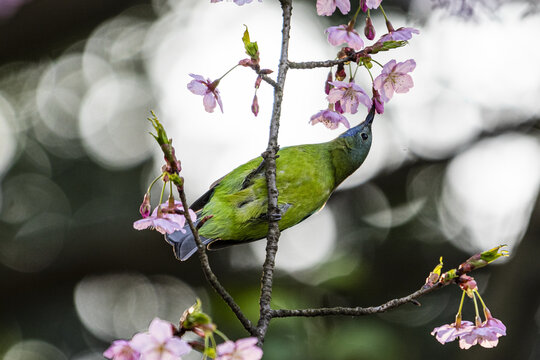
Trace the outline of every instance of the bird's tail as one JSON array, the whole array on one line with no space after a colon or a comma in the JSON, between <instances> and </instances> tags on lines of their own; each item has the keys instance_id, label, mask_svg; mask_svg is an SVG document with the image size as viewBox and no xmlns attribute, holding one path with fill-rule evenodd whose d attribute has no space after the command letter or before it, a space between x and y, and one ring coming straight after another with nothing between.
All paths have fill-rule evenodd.
<instances>
[{"instance_id":1,"label":"bird's tail","mask_svg":"<svg viewBox=\"0 0 540 360\"><path fill-rule=\"evenodd\" d=\"M181 230L175 232L171 234L166 234L165 237L166 241L173 246L174 253L177 259L184 261L186 260L197 251L197 245L194 238L193 234L190 229L187 223L182 232ZM200 238L203 244L206 245L213 241L213 239L208 239L204 237L199 235ZM198 220L193 224L197 227Z\"/></svg>"}]
</instances>

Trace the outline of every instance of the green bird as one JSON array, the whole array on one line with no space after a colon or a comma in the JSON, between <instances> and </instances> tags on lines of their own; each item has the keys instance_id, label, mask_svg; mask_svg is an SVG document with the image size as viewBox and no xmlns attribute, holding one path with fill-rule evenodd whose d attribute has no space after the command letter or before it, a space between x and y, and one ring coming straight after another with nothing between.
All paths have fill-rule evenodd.
<instances>
[{"instance_id":1,"label":"green bird","mask_svg":"<svg viewBox=\"0 0 540 360\"><path fill-rule=\"evenodd\" d=\"M363 163L369 152L372 141L371 126L376 109L372 108L364 122L348 130L332 141L316 144L308 144L285 147L279 150L276 162L276 178L278 193L278 205L281 215L278 222L280 230L284 230L301 222L322 208L335 189ZM238 167L211 185L210 189L191 205L191 209L197 213L197 223L206 216L212 216L199 229L200 240L211 250L266 238L268 230L267 201L267 190L264 160L258 157ZM166 240L173 246L176 257L183 261L189 258L197 249L193 234L186 225L185 232L179 231L166 235Z\"/></svg>"}]
</instances>

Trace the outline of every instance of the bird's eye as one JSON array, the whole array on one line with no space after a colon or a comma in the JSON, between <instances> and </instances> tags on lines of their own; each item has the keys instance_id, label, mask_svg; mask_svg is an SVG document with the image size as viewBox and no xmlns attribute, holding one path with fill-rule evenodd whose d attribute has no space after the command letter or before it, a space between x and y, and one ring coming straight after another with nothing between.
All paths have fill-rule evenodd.
<instances>
[{"instance_id":1,"label":"bird's eye","mask_svg":"<svg viewBox=\"0 0 540 360\"><path fill-rule=\"evenodd\" d=\"M363 140L367 140L368 139L368 135L365 133L361 133L361 136Z\"/></svg>"}]
</instances>

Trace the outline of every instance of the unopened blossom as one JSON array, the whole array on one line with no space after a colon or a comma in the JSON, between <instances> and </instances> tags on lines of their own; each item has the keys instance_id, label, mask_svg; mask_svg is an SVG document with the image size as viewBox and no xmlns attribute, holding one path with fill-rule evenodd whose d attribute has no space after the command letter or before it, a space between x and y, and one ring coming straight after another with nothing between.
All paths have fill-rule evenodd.
<instances>
[{"instance_id":1,"label":"unopened blossom","mask_svg":"<svg viewBox=\"0 0 540 360\"><path fill-rule=\"evenodd\" d=\"M150 324L148 332L136 334L132 339L131 344L133 348L140 352L141 356L140 360L179 360L181 356L190 352L191 348L189 344L180 338L173 335L173 324L158 318L155 318Z\"/></svg>"},{"instance_id":2,"label":"unopened blossom","mask_svg":"<svg viewBox=\"0 0 540 360\"><path fill-rule=\"evenodd\" d=\"M217 346L217 356L216 360L261 360L263 353L262 349L257 346L257 338L253 337L248 338L240 339L235 342L231 341L227 341Z\"/></svg>"},{"instance_id":3,"label":"unopened blossom","mask_svg":"<svg viewBox=\"0 0 540 360\"><path fill-rule=\"evenodd\" d=\"M373 40L375 37L376 32L372 22L371 17L366 17L366 23L364 29L364 34L368 40Z\"/></svg>"},{"instance_id":4,"label":"unopened blossom","mask_svg":"<svg viewBox=\"0 0 540 360\"><path fill-rule=\"evenodd\" d=\"M346 43L355 50L360 50L364 47L364 43L362 39L358 33L354 29L351 25L340 25L338 26L334 26L327 28L325 32L328 34L328 40L331 45L337 46Z\"/></svg>"},{"instance_id":5,"label":"unopened blossom","mask_svg":"<svg viewBox=\"0 0 540 360\"><path fill-rule=\"evenodd\" d=\"M313 126L318 123L321 123L330 129L334 129L338 128L339 124L342 123L346 128L350 128L350 125L346 117L330 109L326 109L319 112L311 117L310 122Z\"/></svg>"},{"instance_id":6,"label":"unopened blossom","mask_svg":"<svg viewBox=\"0 0 540 360\"><path fill-rule=\"evenodd\" d=\"M404 41L408 40L412 38L412 34L419 34L419 30L413 28L405 27L401 27L396 30L392 30L390 31L379 39L378 42L393 41Z\"/></svg>"},{"instance_id":7,"label":"unopened blossom","mask_svg":"<svg viewBox=\"0 0 540 360\"><path fill-rule=\"evenodd\" d=\"M149 216L151 211L150 196L151 195L147 192L144 196L143 201L140 206L139 211L142 217L145 218Z\"/></svg>"},{"instance_id":8,"label":"unopened blossom","mask_svg":"<svg viewBox=\"0 0 540 360\"><path fill-rule=\"evenodd\" d=\"M384 103L382 100L378 91L374 89L371 90L373 90L373 94L372 101L375 106L375 109L378 114L383 114L384 112Z\"/></svg>"},{"instance_id":9,"label":"unopened blossom","mask_svg":"<svg viewBox=\"0 0 540 360\"><path fill-rule=\"evenodd\" d=\"M360 103L365 105L369 109L371 109L372 101L365 91L358 85L353 82L334 81L330 83L334 86L327 97L329 103L334 104L338 102L344 112L353 114L358 111L358 106Z\"/></svg>"},{"instance_id":10,"label":"unopened blossom","mask_svg":"<svg viewBox=\"0 0 540 360\"><path fill-rule=\"evenodd\" d=\"M342 14L347 14L350 10L351 6L350 4L350 0L317 0L316 7L318 15L323 16L329 16L333 14L336 9L336 7L340 10Z\"/></svg>"},{"instance_id":11,"label":"unopened blossom","mask_svg":"<svg viewBox=\"0 0 540 360\"><path fill-rule=\"evenodd\" d=\"M254 95L254 96L251 107L252 113L256 116L258 115L259 111L259 105L257 95Z\"/></svg>"},{"instance_id":12,"label":"unopened blossom","mask_svg":"<svg viewBox=\"0 0 540 360\"><path fill-rule=\"evenodd\" d=\"M148 229L146 228L154 229L163 234L171 234L177 231L186 232L183 228L185 224L185 216L181 214L177 214L176 211L184 211L182 204L178 201L175 201L172 208L169 207L169 202L165 202L159 207L154 209L152 215L134 222L133 227L138 230ZM192 221L195 221L197 216L191 209L187 209Z\"/></svg>"},{"instance_id":13,"label":"unopened blossom","mask_svg":"<svg viewBox=\"0 0 540 360\"><path fill-rule=\"evenodd\" d=\"M104 351L103 356L109 359L114 360L139 360L140 356L139 352L133 348L129 342L125 340L117 340L112 343L110 347Z\"/></svg>"},{"instance_id":14,"label":"unopened blossom","mask_svg":"<svg viewBox=\"0 0 540 360\"><path fill-rule=\"evenodd\" d=\"M386 64L384 66L380 75L376 78L375 78L373 87L379 92L383 101L388 102L393 97L394 93L407 93L414 85L412 77L406 73L415 70L416 63L412 58L404 62L396 63L396 60L392 60Z\"/></svg>"},{"instance_id":15,"label":"unopened blossom","mask_svg":"<svg viewBox=\"0 0 540 360\"><path fill-rule=\"evenodd\" d=\"M212 113L216 106L216 101L223 113L223 107L219 91L217 88L220 80L212 81L209 79L205 79L199 75L191 74L189 75L195 79L188 83L187 88L194 94L203 96L203 104L206 111Z\"/></svg>"},{"instance_id":16,"label":"unopened blossom","mask_svg":"<svg viewBox=\"0 0 540 360\"><path fill-rule=\"evenodd\" d=\"M454 341L458 337L471 331L474 327L472 322L468 321L461 321L458 327L457 323L447 324L436 328L430 333L442 344Z\"/></svg>"}]
</instances>

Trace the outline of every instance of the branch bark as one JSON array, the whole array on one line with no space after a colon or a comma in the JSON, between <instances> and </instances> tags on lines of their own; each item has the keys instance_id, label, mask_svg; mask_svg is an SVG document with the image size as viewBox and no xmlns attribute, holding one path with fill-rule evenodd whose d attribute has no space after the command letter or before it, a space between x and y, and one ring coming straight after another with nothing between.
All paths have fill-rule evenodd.
<instances>
[{"instance_id":1,"label":"branch bark","mask_svg":"<svg viewBox=\"0 0 540 360\"><path fill-rule=\"evenodd\" d=\"M269 228L267 237L266 256L262 271L259 319L257 326L257 335L259 342L259 346L262 346L271 318L271 306L273 277L275 264L275 258L278 247L278 243L280 234L278 222L280 217L280 212L278 208L278 193L276 181L276 154L279 148L278 143L278 136L284 85L288 68L288 51L291 21L292 7L292 0L281 0L281 4L283 16L281 52L278 69L277 84L274 88L274 95L273 110L271 119L269 139L267 149L262 155L264 159L266 168L265 176L266 176L268 195L268 210Z\"/></svg>"}]
</instances>

